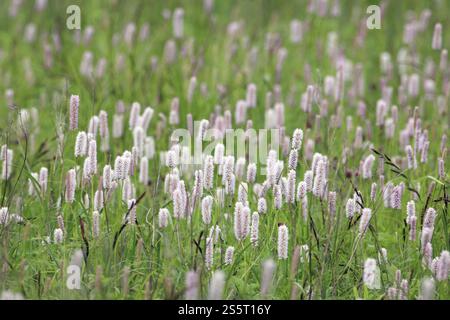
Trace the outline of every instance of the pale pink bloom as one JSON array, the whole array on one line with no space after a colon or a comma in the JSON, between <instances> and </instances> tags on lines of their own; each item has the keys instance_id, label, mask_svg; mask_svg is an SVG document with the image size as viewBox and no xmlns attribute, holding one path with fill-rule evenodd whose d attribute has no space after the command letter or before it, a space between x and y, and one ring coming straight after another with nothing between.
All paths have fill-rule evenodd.
<instances>
[{"instance_id":1,"label":"pale pink bloom","mask_svg":"<svg viewBox=\"0 0 450 320\"><path fill-rule=\"evenodd\" d=\"M280 102L276 103L274 108L275 110L275 121L276 127L280 127L284 126L285 118L284 116L285 112L285 108L283 103L278 103Z\"/></svg>"},{"instance_id":2,"label":"pale pink bloom","mask_svg":"<svg viewBox=\"0 0 450 320\"><path fill-rule=\"evenodd\" d=\"M87 136L85 132L84 131L80 131L77 135L75 145L75 150L74 154L76 158L77 157L85 156L87 151Z\"/></svg>"},{"instance_id":3,"label":"pale pink bloom","mask_svg":"<svg viewBox=\"0 0 450 320\"><path fill-rule=\"evenodd\" d=\"M421 156L421 163L427 163L428 157L428 152L430 144L430 141L425 141L422 149Z\"/></svg>"},{"instance_id":4,"label":"pale pink bloom","mask_svg":"<svg viewBox=\"0 0 450 320\"><path fill-rule=\"evenodd\" d=\"M297 200L300 201L305 197L306 197L307 190L306 186L306 182L304 181L300 181L297 188Z\"/></svg>"},{"instance_id":5,"label":"pale pink bloom","mask_svg":"<svg viewBox=\"0 0 450 320\"><path fill-rule=\"evenodd\" d=\"M88 129L88 141L89 141L96 137L100 121L99 117L95 115L93 116L92 116L89 122ZM89 137L90 136L92 137Z\"/></svg>"},{"instance_id":6,"label":"pale pink bloom","mask_svg":"<svg viewBox=\"0 0 450 320\"><path fill-rule=\"evenodd\" d=\"M234 253L235 249L233 246L230 246L226 249L224 261L225 265L229 265L232 264L233 260Z\"/></svg>"},{"instance_id":7,"label":"pale pink bloom","mask_svg":"<svg viewBox=\"0 0 450 320\"><path fill-rule=\"evenodd\" d=\"M89 168L90 171L89 172L90 175L93 175L97 173L97 145L95 140L90 140L89 143L88 148Z\"/></svg>"},{"instance_id":8,"label":"pale pink bloom","mask_svg":"<svg viewBox=\"0 0 450 320\"><path fill-rule=\"evenodd\" d=\"M173 193L172 198L173 196L173 214L176 219L185 217L186 207L186 203L185 203L182 191L179 187Z\"/></svg>"},{"instance_id":9,"label":"pale pink bloom","mask_svg":"<svg viewBox=\"0 0 450 320\"><path fill-rule=\"evenodd\" d=\"M56 244L60 244L64 241L64 237L63 230L59 229L61 228L56 228L54 231L54 241Z\"/></svg>"},{"instance_id":10,"label":"pale pink bloom","mask_svg":"<svg viewBox=\"0 0 450 320\"><path fill-rule=\"evenodd\" d=\"M0 225L6 225L8 224L10 220L10 216L8 207L4 207L0 208Z\"/></svg>"},{"instance_id":11,"label":"pale pink bloom","mask_svg":"<svg viewBox=\"0 0 450 320\"><path fill-rule=\"evenodd\" d=\"M292 169L296 170L298 161L298 153L297 149L292 149L289 154L288 165L289 169Z\"/></svg>"},{"instance_id":12,"label":"pale pink bloom","mask_svg":"<svg viewBox=\"0 0 450 320\"><path fill-rule=\"evenodd\" d=\"M146 157L142 157L140 161L139 180L142 184L147 185L149 179L148 174L148 160Z\"/></svg>"},{"instance_id":13,"label":"pale pink bloom","mask_svg":"<svg viewBox=\"0 0 450 320\"><path fill-rule=\"evenodd\" d=\"M176 154L174 150L168 150L166 154L166 166L167 166L172 169L176 167L177 163L176 162Z\"/></svg>"},{"instance_id":14,"label":"pale pink bloom","mask_svg":"<svg viewBox=\"0 0 450 320\"><path fill-rule=\"evenodd\" d=\"M243 240L247 236L249 227L250 225L250 211L248 207L244 207L244 205L240 202L236 202L235 206L234 217L234 231L236 239L239 241Z\"/></svg>"},{"instance_id":15,"label":"pale pink bloom","mask_svg":"<svg viewBox=\"0 0 450 320\"><path fill-rule=\"evenodd\" d=\"M137 102L133 102L131 108L130 112L129 125L130 129L134 129L138 123L140 113L141 105Z\"/></svg>"},{"instance_id":16,"label":"pale pink bloom","mask_svg":"<svg viewBox=\"0 0 450 320\"><path fill-rule=\"evenodd\" d=\"M39 184L41 189L41 193L43 194L46 193L48 182L48 170L46 167L42 167L40 170L39 175Z\"/></svg>"},{"instance_id":17,"label":"pale pink bloom","mask_svg":"<svg viewBox=\"0 0 450 320\"><path fill-rule=\"evenodd\" d=\"M371 186L370 200L375 201L376 194L377 190L377 183L375 182L373 182Z\"/></svg>"},{"instance_id":18,"label":"pale pink bloom","mask_svg":"<svg viewBox=\"0 0 450 320\"><path fill-rule=\"evenodd\" d=\"M302 145L303 137L303 130L298 128L294 130L294 132L292 136L292 149L300 150Z\"/></svg>"},{"instance_id":19,"label":"pale pink bloom","mask_svg":"<svg viewBox=\"0 0 450 320\"><path fill-rule=\"evenodd\" d=\"M304 175L304 179L307 191L312 191L313 187L313 171L311 170L307 170Z\"/></svg>"},{"instance_id":20,"label":"pale pink bloom","mask_svg":"<svg viewBox=\"0 0 450 320\"><path fill-rule=\"evenodd\" d=\"M186 274L185 285L186 289L185 290L185 299L188 300L197 300L199 297L199 290L200 282L199 273L196 271L188 271Z\"/></svg>"},{"instance_id":21,"label":"pale pink bloom","mask_svg":"<svg viewBox=\"0 0 450 320\"><path fill-rule=\"evenodd\" d=\"M145 134L147 132L149 125L153 117L154 111L154 109L150 107L146 107L143 112L141 117L139 117L138 122L137 124L141 127L143 128Z\"/></svg>"},{"instance_id":22,"label":"pale pink bloom","mask_svg":"<svg viewBox=\"0 0 450 320\"><path fill-rule=\"evenodd\" d=\"M253 83L252 83L247 86L246 99L247 106L250 108L255 108L257 105L257 88L255 84Z\"/></svg>"},{"instance_id":23,"label":"pale pink bloom","mask_svg":"<svg viewBox=\"0 0 450 320\"><path fill-rule=\"evenodd\" d=\"M124 160L122 156L117 156L114 163L114 179L117 180L124 180L127 175L125 168Z\"/></svg>"},{"instance_id":24,"label":"pale pink bloom","mask_svg":"<svg viewBox=\"0 0 450 320\"><path fill-rule=\"evenodd\" d=\"M432 42L432 49L435 50L441 50L442 48L442 25L439 23L437 23L434 28L434 30Z\"/></svg>"},{"instance_id":25,"label":"pale pink bloom","mask_svg":"<svg viewBox=\"0 0 450 320\"><path fill-rule=\"evenodd\" d=\"M362 127L358 126L357 127L355 133L354 147L358 149L363 147L363 131Z\"/></svg>"},{"instance_id":26,"label":"pale pink bloom","mask_svg":"<svg viewBox=\"0 0 450 320\"><path fill-rule=\"evenodd\" d=\"M444 160L443 158L439 158L438 161L438 177L441 179L445 179L446 174L445 173L445 165Z\"/></svg>"},{"instance_id":27,"label":"pale pink bloom","mask_svg":"<svg viewBox=\"0 0 450 320\"><path fill-rule=\"evenodd\" d=\"M334 218L336 214L336 192L332 191L331 190L328 194L328 199L327 197L328 203L328 207L329 213L331 218Z\"/></svg>"},{"instance_id":28,"label":"pale pink bloom","mask_svg":"<svg viewBox=\"0 0 450 320\"><path fill-rule=\"evenodd\" d=\"M372 178L372 169L375 158L371 153L364 161L363 164L362 176L364 179L368 179Z\"/></svg>"},{"instance_id":29,"label":"pale pink bloom","mask_svg":"<svg viewBox=\"0 0 450 320\"><path fill-rule=\"evenodd\" d=\"M158 216L159 228L165 228L168 226L168 222L169 216L170 214L168 209L166 208L160 208Z\"/></svg>"},{"instance_id":30,"label":"pale pink bloom","mask_svg":"<svg viewBox=\"0 0 450 320\"><path fill-rule=\"evenodd\" d=\"M359 233L362 237L364 235L370 223L370 218L371 220L372 213L371 209L367 208L365 208L362 210L362 214L360 220L359 229Z\"/></svg>"},{"instance_id":31,"label":"pale pink bloom","mask_svg":"<svg viewBox=\"0 0 450 320\"><path fill-rule=\"evenodd\" d=\"M122 199L124 202L128 202L132 197L133 193L133 189L132 184L129 177L126 177L123 182L122 189Z\"/></svg>"},{"instance_id":32,"label":"pale pink bloom","mask_svg":"<svg viewBox=\"0 0 450 320\"><path fill-rule=\"evenodd\" d=\"M407 145L405 149L406 154L407 158L407 161L408 169L413 169L417 168L417 164L413 150L412 146L411 145Z\"/></svg>"},{"instance_id":33,"label":"pale pink bloom","mask_svg":"<svg viewBox=\"0 0 450 320\"><path fill-rule=\"evenodd\" d=\"M255 211L252 215L251 229L250 234L250 240L253 246L257 246L258 245L259 231L259 214L256 212Z\"/></svg>"},{"instance_id":34,"label":"pale pink bloom","mask_svg":"<svg viewBox=\"0 0 450 320\"><path fill-rule=\"evenodd\" d=\"M248 195L247 197L248 191L248 184L243 182L239 184L238 191L238 201L243 203L246 204L248 203Z\"/></svg>"},{"instance_id":35,"label":"pale pink bloom","mask_svg":"<svg viewBox=\"0 0 450 320\"><path fill-rule=\"evenodd\" d=\"M376 269L377 267L376 260L371 258L368 258L365 262L364 266L363 279L364 284L370 289L374 287L376 283Z\"/></svg>"},{"instance_id":36,"label":"pale pink bloom","mask_svg":"<svg viewBox=\"0 0 450 320\"><path fill-rule=\"evenodd\" d=\"M401 202L402 194L401 187L400 185L393 187L390 197L390 207L394 209L401 209Z\"/></svg>"},{"instance_id":37,"label":"pale pink bloom","mask_svg":"<svg viewBox=\"0 0 450 320\"><path fill-rule=\"evenodd\" d=\"M212 210L213 200L212 196L210 196L208 195L202 199L201 214L202 212L202 219L205 224L208 225L211 223L212 215Z\"/></svg>"},{"instance_id":38,"label":"pale pink bloom","mask_svg":"<svg viewBox=\"0 0 450 320\"><path fill-rule=\"evenodd\" d=\"M183 37L184 27L184 20L183 22L184 16L184 10L181 8L176 8L173 13L173 33L174 37L178 39Z\"/></svg>"},{"instance_id":39,"label":"pale pink bloom","mask_svg":"<svg viewBox=\"0 0 450 320\"><path fill-rule=\"evenodd\" d=\"M196 170L194 173L194 187L192 193L194 198L199 199L203 194L203 175L202 170Z\"/></svg>"},{"instance_id":40,"label":"pale pink bloom","mask_svg":"<svg viewBox=\"0 0 450 320\"><path fill-rule=\"evenodd\" d=\"M289 203L294 203L295 201L295 195L296 177L296 173L294 170L290 170L288 174L286 189L286 202Z\"/></svg>"},{"instance_id":41,"label":"pale pink bloom","mask_svg":"<svg viewBox=\"0 0 450 320\"><path fill-rule=\"evenodd\" d=\"M146 137L144 141L144 155L149 159L153 159L155 154L155 142L153 138L154 137Z\"/></svg>"},{"instance_id":42,"label":"pale pink bloom","mask_svg":"<svg viewBox=\"0 0 450 320\"><path fill-rule=\"evenodd\" d=\"M28 181L28 195L32 196L35 195L36 192L35 181L38 183L39 180L38 173L34 172L32 172L31 175L32 178L29 178Z\"/></svg>"},{"instance_id":43,"label":"pale pink bloom","mask_svg":"<svg viewBox=\"0 0 450 320\"><path fill-rule=\"evenodd\" d=\"M188 103L191 103L193 99L197 85L197 79L195 76L190 78L188 87L187 98Z\"/></svg>"},{"instance_id":44,"label":"pale pink bloom","mask_svg":"<svg viewBox=\"0 0 450 320\"><path fill-rule=\"evenodd\" d=\"M433 208L428 208L426 211L425 218L424 216L423 223L423 228L429 228L433 229L434 227L434 223L436 216L436 210Z\"/></svg>"},{"instance_id":45,"label":"pale pink bloom","mask_svg":"<svg viewBox=\"0 0 450 320\"><path fill-rule=\"evenodd\" d=\"M209 233L209 237L213 239L214 244L217 244L219 241L221 233L221 230L219 226L217 225L211 227Z\"/></svg>"},{"instance_id":46,"label":"pale pink bloom","mask_svg":"<svg viewBox=\"0 0 450 320\"><path fill-rule=\"evenodd\" d=\"M410 229L409 238L411 241L415 241L416 239L416 228L417 220L416 216L411 216L409 219L409 223Z\"/></svg>"},{"instance_id":47,"label":"pale pink bloom","mask_svg":"<svg viewBox=\"0 0 450 320\"><path fill-rule=\"evenodd\" d=\"M431 242L433 234L433 229L432 229L428 227L424 227L422 230L421 237L421 252L423 253L425 250L427 244Z\"/></svg>"},{"instance_id":48,"label":"pale pink bloom","mask_svg":"<svg viewBox=\"0 0 450 320\"><path fill-rule=\"evenodd\" d=\"M97 190L94 195L94 198L93 207L95 211L100 211L104 206L103 191L101 190Z\"/></svg>"},{"instance_id":49,"label":"pale pink bloom","mask_svg":"<svg viewBox=\"0 0 450 320\"><path fill-rule=\"evenodd\" d=\"M113 117L113 138L119 138L123 136L123 125L124 119L122 114L114 114Z\"/></svg>"},{"instance_id":50,"label":"pale pink bloom","mask_svg":"<svg viewBox=\"0 0 450 320\"><path fill-rule=\"evenodd\" d=\"M257 204L258 212L258 213L263 214L267 212L267 206L266 199L264 198L259 198L258 201L258 206Z\"/></svg>"},{"instance_id":51,"label":"pale pink bloom","mask_svg":"<svg viewBox=\"0 0 450 320\"><path fill-rule=\"evenodd\" d=\"M136 149L138 155L140 158L143 154L144 150L144 145L145 133L143 128L138 126L133 129L133 145Z\"/></svg>"},{"instance_id":52,"label":"pale pink bloom","mask_svg":"<svg viewBox=\"0 0 450 320\"><path fill-rule=\"evenodd\" d=\"M82 173L83 177L83 181L85 182L89 182L91 178L90 160L89 157L86 157L83 164L83 171Z\"/></svg>"},{"instance_id":53,"label":"pale pink bloom","mask_svg":"<svg viewBox=\"0 0 450 320\"><path fill-rule=\"evenodd\" d=\"M276 264L273 259L269 259L264 261L262 265L261 286L260 290L262 298L263 297L264 297L268 294L271 289L274 275L276 268Z\"/></svg>"},{"instance_id":54,"label":"pale pink bloom","mask_svg":"<svg viewBox=\"0 0 450 320\"><path fill-rule=\"evenodd\" d=\"M438 261L437 263L436 272L436 279L439 281L443 281L447 280L449 276L450 266L450 255L449 251L443 250L445 251L442 251Z\"/></svg>"},{"instance_id":55,"label":"pale pink bloom","mask_svg":"<svg viewBox=\"0 0 450 320\"><path fill-rule=\"evenodd\" d=\"M439 67L442 72L445 72L447 68L448 60L448 51L445 49L441 51L440 62Z\"/></svg>"},{"instance_id":56,"label":"pale pink bloom","mask_svg":"<svg viewBox=\"0 0 450 320\"><path fill-rule=\"evenodd\" d=\"M290 22L290 39L292 43L297 43L301 42L303 35L302 25L301 21L295 19Z\"/></svg>"},{"instance_id":57,"label":"pale pink bloom","mask_svg":"<svg viewBox=\"0 0 450 320\"><path fill-rule=\"evenodd\" d=\"M248 167L247 168L247 182L250 183L254 183L256 180L257 168L255 163L249 163Z\"/></svg>"},{"instance_id":58,"label":"pale pink bloom","mask_svg":"<svg viewBox=\"0 0 450 320\"><path fill-rule=\"evenodd\" d=\"M65 231L64 220L62 216L63 215L58 215L57 218L58 227L62 230L63 230L63 234Z\"/></svg>"},{"instance_id":59,"label":"pale pink bloom","mask_svg":"<svg viewBox=\"0 0 450 320\"><path fill-rule=\"evenodd\" d=\"M98 211L93 211L92 224L93 222L93 236L94 238L98 238L100 234L100 216Z\"/></svg>"},{"instance_id":60,"label":"pale pink bloom","mask_svg":"<svg viewBox=\"0 0 450 320\"><path fill-rule=\"evenodd\" d=\"M218 143L215 147L214 152L214 163L220 165L222 165L224 160L224 156L225 148L223 144L222 143Z\"/></svg>"},{"instance_id":61,"label":"pale pink bloom","mask_svg":"<svg viewBox=\"0 0 450 320\"><path fill-rule=\"evenodd\" d=\"M312 189L313 193L316 197L322 198L323 197L327 182L326 177L326 162L322 159L320 159L317 165L317 169L314 178L313 191Z\"/></svg>"},{"instance_id":62,"label":"pale pink bloom","mask_svg":"<svg viewBox=\"0 0 450 320\"><path fill-rule=\"evenodd\" d=\"M205 265L207 269L211 269L213 264L213 258L214 246L213 239L209 237L207 238L206 239L205 260Z\"/></svg>"},{"instance_id":63,"label":"pale pink bloom","mask_svg":"<svg viewBox=\"0 0 450 320\"><path fill-rule=\"evenodd\" d=\"M431 263L433 259L433 250L431 242L427 242L424 247L422 254L423 254L422 261L423 266L428 267L426 268L431 268Z\"/></svg>"},{"instance_id":64,"label":"pale pink bloom","mask_svg":"<svg viewBox=\"0 0 450 320\"><path fill-rule=\"evenodd\" d=\"M211 155L207 155L204 160L204 171L203 169L204 177L204 187L206 190L210 190L213 188L214 180L214 160L212 156Z\"/></svg>"},{"instance_id":65,"label":"pale pink bloom","mask_svg":"<svg viewBox=\"0 0 450 320\"><path fill-rule=\"evenodd\" d=\"M409 220L411 217L415 216L415 202L412 200L407 202L407 214L406 221L408 224L410 223Z\"/></svg>"},{"instance_id":66,"label":"pale pink bloom","mask_svg":"<svg viewBox=\"0 0 450 320\"><path fill-rule=\"evenodd\" d=\"M434 278L424 278L423 281L422 279L421 290L419 298L421 300L433 300L435 296L435 283L433 279Z\"/></svg>"},{"instance_id":67,"label":"pale pink bloom","mask_svg":"<svg viewBox=\"0 0 450 320\"><path fill-rule=\"evenodd\" d=\"M103 188L107 190L111 189L112 180L113 176L113 172L110 165L105 165L103 169L103 173L102 178Z\"/></svg>"},{"instance_id":68,"label":"pale pink bloom","mask_svg":"<svg viewBox=\"0 0 450 320\"><path fill-rule=\"evenodd\" d=\"M13 154L14 156L13 150L9 149L6 149L5 154L3 157L2 174L1 178L3 179L1 180L8 180L11 176L12 171L13 167L12 165L13 163Z\"/></svg>"},{"instance_id":69,"label":"pale pink bloom","mask_svg":"<svg viewBox=\"0 0 450 320\"><path fill-rule=\"evenodd\" d=\"M209 286L208 295L208 300L219 300L223 299L223 292L225 285L225 275L223 271L219 270L213 273Z\"/></svg>"},{"instance_id":70,"label":"pale pink bloom","mask_svg":"<svg viewBox=\"0 0 450 320\"><path fill-rule=\"evenodd\" d=\"M179 118L179 99L180 98L176 97L172 99L171 105L171 109L169 117L169 122L172 126L173 125L179 124L180 119Z\"/></svg>"},{"instance_id":71,"label":"pale pink bloom","mask_svg":"<svg viewBox=\"0 0 450 320\"><path fill-rule=\"evenodd\" d=\"M235 121L237 125L245 123L247 114L247 104L245 100L238 100L236 104L235 117Z\"/></svg>"},{"instance_id":72,"label":"pale pink bloom","mask_svg":"<svg viewBox=\"0 0 450 320\"><path fill-rule=\"evenodd\" d=\"M106 111L102 110L100 110L99 115L99 133L101 138L105 138L109 135L108 124L108 115Z\"/></svg>"},{"instance_id":73,"label":"pale pink bloom","mask_svg":"<svg viewBox=\"0 0 450 320\"><path fill-rule=\"evenodd\" d=\"M135 199L132 199L128 200L128 211L129 209L128 218L128 223L134 225L136 224L136 201Z\"/></svg>"}]
</instances>

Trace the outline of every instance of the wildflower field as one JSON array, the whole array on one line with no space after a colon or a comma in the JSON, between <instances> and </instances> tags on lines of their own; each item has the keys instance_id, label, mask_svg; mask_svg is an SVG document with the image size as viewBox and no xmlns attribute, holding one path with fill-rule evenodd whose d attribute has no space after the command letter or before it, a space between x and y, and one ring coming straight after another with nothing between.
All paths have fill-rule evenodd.
<instances>
[{"instance_id":1,"label":"wildflower field","mask_svg":"<svg viewBox=\"0 0 450 320\"><path fill-rule=\"evenodd\" d=\"M357 0L241 1L209 0L181 1L95 0L1 0L0 5L0 299L274 299L319 300L324 299L445 300L450 298L449 182L450 66L447 49L450 45L450 1Z\"/></svg>"}]
</instances>

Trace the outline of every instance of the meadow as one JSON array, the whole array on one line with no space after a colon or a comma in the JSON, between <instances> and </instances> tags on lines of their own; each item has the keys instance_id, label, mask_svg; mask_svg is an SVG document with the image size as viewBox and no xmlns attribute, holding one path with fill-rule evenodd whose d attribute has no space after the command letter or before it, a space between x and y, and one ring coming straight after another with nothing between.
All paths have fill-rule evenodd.
<instances>
[{"instance_id":1,"label":"meadow","mask_svg":"<svg viewBox=\"0 0 450 320\"><path fill-rule=\"evenodd\" d=\"M409 300L450 299L448 130L450 122L449 1L256 0L252 1L197 0L190 1L88 0L1 0L0 9L0 299L282 299L305 300L340 299ZM372 28L379 12L379 25Z\"/></svg>"}]
</instances>

